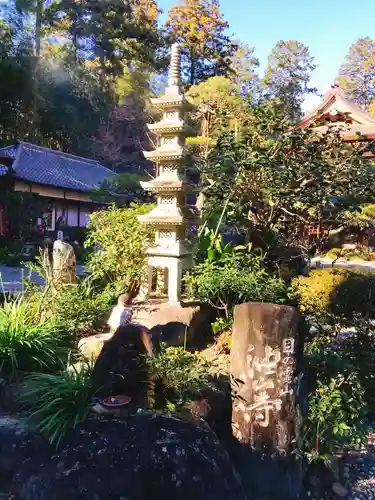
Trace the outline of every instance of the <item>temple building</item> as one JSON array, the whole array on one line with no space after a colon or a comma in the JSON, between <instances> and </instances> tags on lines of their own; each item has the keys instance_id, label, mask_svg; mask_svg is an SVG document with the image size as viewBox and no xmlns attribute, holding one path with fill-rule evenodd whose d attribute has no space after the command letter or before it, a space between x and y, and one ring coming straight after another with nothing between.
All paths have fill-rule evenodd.
<instances>
[{"instance_id":1,"label":"temple building","mask_svg":"<svg viewBox=\"0 0 375 500\"><path fill-rule=\"evenodd\" d=\"M97 161L19 141L12 145L0 148L0 236L7 234L12 225L12 214L8 213L6 202L7 194L13 192L28 193L43 208L37 220L30 221L30 225L37 227L42 234L52 234L63 227L75 228L86 227L91 213L106 205L93 200L91 195L93 191L101 186L104 181L116 178L118 176Z\"/></svg>"},{"instance_id":2,"label":"temple building","mask_svg":"<svg viewBox=\"0 0 375 500\"><path fill-rule=\"evenodd\" d=\"M170 303L179 303L181 298L182 278L183 271L192 267L192 246L190 236L192 226L196 226L198 222L196 211L193 206L188 205L187 198L188 194L195 191L195 186L188 180L186 175L188 156L185 150L185 137L188 130L184 120L185 112L188 105L181 86L181 59L179 45L173 44L171 52L171 64L168 84L164 96L152 99L152 103L162 111L163 115L161 121L149 125L149 129L157 136L157 148L152 151L144 151L145 157L156 164L156 178L148 182L142 182L142 187L147 191L156 195L157 205L149 214L138 217L142 223L151 225L155 232L154 241L148 250L148 296L154 291L167 296ZM153 272L156 268L157 278L156 290L153 290Z\"/></svg>"},{"instance_id":3,"label":"temple building","mask_svg":"<svg viewBox=\"0 0 375 500\"><path fill-rule=\"evenodd\" d=\"M375 115L364 110L347 98L344 91L338 84L334 84L325 95L322 102L311 112L304 116L299 125L300 128L313 128L315 132L322 135L332 127L340 131L343 141L354 142L359 142L364 145L363 159L371 161L375 156ZM336 246L340 246L345 243L352 243L375 248L375 221L370 221L366 219L366 229L353 228L353 234L341 233L337 236ZM323 236L324 228L315 226L307 227L307 234L309 238L315 239ZM361 222L360 217L357 222Z\"/></svg>"},{"instance_id":4,"label":"temple building","mask_svg":"<svg viewBox=\"0 0 375 500\"><path fill-rule=\"evenodd\" d=\"M331 127L339 128L344 141L351 141L372 142L375 138L375 115L365 111L346 97L343 90L335 83L325 95L322 102L311 112L304 116L299 125L300 128L306 128L311 127L317 132L323 134ZM364 156L372 157L375 152L372 151L373 147L369 145L369 149Z\"/></svg>"}]
</instances>

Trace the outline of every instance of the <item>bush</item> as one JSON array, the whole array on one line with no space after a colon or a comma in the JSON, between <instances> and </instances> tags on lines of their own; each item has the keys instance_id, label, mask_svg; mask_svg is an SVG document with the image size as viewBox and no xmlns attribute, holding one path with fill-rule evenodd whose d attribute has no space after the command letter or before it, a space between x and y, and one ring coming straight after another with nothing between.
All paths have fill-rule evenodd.
<instances>
[{"instance_id":1,"label":"bush","mask_svg":"<svg viewBox=\"0 0 375 500\"><path fill-rule=\"evenodd\" d=\"M94 287L91 277L82 278L77 284L61 284L56 288L54 287L51 268L46 254L40 258L37 260L37 264L29 265L30 269L41 276L45 283L44 287L28 283L29 296L29 300L36 305L36 316L38 319L43 318L47 318L51 319L65 331L75 337L84 334L101 325L104 318L115 302L117 297L117 293L112 286L108 285L103 289L99 291Z\"/></svg>"},{"instance_id":2,"label":"bush","mask_svg":"<svg viewBox=\"0 0 375 500\"><path fill-rule=\"evenodd\" d=\"M354 331L342 342L340 347L355 368L357 374L364 390L364 397L371 416L375 416L375 329L373 324L365 318L355 318L353 323Z\"/></svg>"},{"instance_id":3,"label":"bush","mask_svg":"<svg viewBox=\"0 0 375 500\"><path fill-rule=\"evenodd\" d=\"M320 318L326 318L331 315L336 315L348 319L352 318L355 313L372 316L375 311L375 273L361 271L353 269L331 268L316 270L312 271L308 277L300 277L293 280L292 285L293 291L298 300L301 309Z\"/></svg>"},{"instance_id":4,"label":"bush","mask_svg":"<svg viewBox=\"0 0 375 500\"><path fill-rule=\"evenodd\" d=\"M0 373L7 378L14 378L17 371L27 372L36 371L47 371L55 368L60 359L66 360L68 356L70 343L69 337L56 326L53 322L49 320L36 324L35 320L36 316L35 303L23 296L22 296L13 302L6 302L0 310Z\"/></svg>"},{"instance_id":5,"label":"bush","mask_svg":"<svg viewBox=\"0 0 375 500\"><path fill-rule=\"evenodd\" d=\"M151 378L156 384L160 384L162 393L162 400L170 406L172 405L181 406L193 397L197 395L207 386L210 365L200 354L187 352L183 347L169 347L161 346L161 351L151 358L149 362Z\"/></svg>"},{"instance_id":6,"label":"bush","mask_svg":"<svg viewBox=\"0 0 375 500\"><path fill-rule=\"evenodd\" d=\"M32 412L31 419L36 421L37 430L48 433L50 441L58 444L61 438L65 436L67 432L74 429L76 425L86 419L90 411L92 399L94 395L91 385L91 369L89 364L87 364L79 370L73 367L69 369L64 369L61 373L56 375L43 373L31 375L28 379L28 391L22 396L21 400Z\"/></svg>"},{"instance_id":7,"label":"bush","mask_svg":"<svg viewBox=\"0 0 375 500\"><path fill-rule=\"evenodd\" d=\"M138 216L147 213L153 207L149 205L140 205L125 209L117 208L113 206L108 210L96 212L91 215L88 230L88 237L85 243L86 246L98 245L98 249L88 257L87 268L93 279L105 283L120 284L118 293L138 288L143 274L146 261L146 253L147 243L152 233L149 227L139 222Z\"/></svg>"},{"instance_id":8,"label":"bush","mask_svg":"<svg viewBox=\"0 0 375 500\"><path fill-rule=\"evenodd\" d=\"M364 397L364 390L355 369L348 356L332 344L332 339L328 337L315 340L306 347L307 380L309 391L309 409L307 418L304 424L304 437L303 442L304 450L310 460L325 460L331 455L346 448L361 446L366 441L368 430L367 409Z\"/></svg>"},{"instance_id":9,"label":"bush","mask_svg":"<svg viewBox=\"0 0 375 500\"><path fill-rule=\"evenodd\" d=\"M85 281L77 285L64 285L60 287L56 294L51 298L52 302L51 306L52 316L56 322L58 324L67 331L75 336L84 334L99 326L114 304L116 299L116 292L109 287L98 293L91 289ZM46 303L45 307L50 307Z\"/></svg>"},{"instance_id":10,"label":"bush","mask_svg":"<svg viewBox=\"0 0 375 500\"><path fill-rule=\"evenodd\" d=\"M216 307L224 309L228 315L235 304L242 302L252 301L277 303L284 302L287 298L287 285L282 279L271 275L263 268L261 259L254 255L239 252L224 254L219 261L206 261L196 266L185 278L188 294L197 299L209 302Z\"/></svg>"}]
</instances>

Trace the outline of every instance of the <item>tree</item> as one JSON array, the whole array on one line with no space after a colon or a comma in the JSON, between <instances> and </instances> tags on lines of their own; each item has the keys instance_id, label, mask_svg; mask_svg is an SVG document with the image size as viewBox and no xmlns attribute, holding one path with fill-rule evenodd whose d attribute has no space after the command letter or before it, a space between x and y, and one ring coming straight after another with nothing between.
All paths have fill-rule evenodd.
<instances>
[{"instance_id":1,"label":"tree","mask_svg":"<svg viewBox=\"0 0 375 500\"><path fill-rule=\"evenodd\" d=\"M346 225L348 210L353 210L361 204L373 200L375 196L375 177L361 157L361 145L344 143L338 133L332 131L321 137L315 136L313 130L301 129L291 130L289 121L283 113L283 107L271 101L250 109L249 118L250 133L236 138L233 133L225 133L218 139L216 148L212 151L202 175L203 184L208 185L205 215L214 214L216 219L225 211L223 221L227 228L233 228L245 234L257 245L267 250L278 241L295 246L306 251L310 249L309 243L304 237L302 229L310 225L324 224L329 228L336 228L341 224Z\"/></svg>"},{"instance_id":2,"label":"tree","mask_svg":"<svg viewBox=\"0 0 375 500\"><path fill-rule=\"evenodd\" d=\"M340 68L339 72L338 79L348 98L355 102L368 111L371 102L375 99L375 41L367 37L358 39L350 48L344 62Z\"/></svg>"},{"instance_id":3,"label":"tree","mask_svg":"<svg viewBox=\"0 0 375 500\"><path fill-rule=\"evenodd\" d=\"M36 57L38 58L41 52L42 38L42 33L43 15L45 4L44 0L15 0L15 5L18 11L24 14L31 14L33 18L34 44L34 52Z\"/></svg>"},{"instance_id":4,"label":"tree","mask_svg":"<svg viewBox=\"0 0 375 500\"><path fill-rule=\"evenodd\" d=\"M26 37L20 37L17 28L22 21L17 15L17 18L12 18L10 23L6 20L0 21L0 106L1 110L0 123L0 143L5 144L17 137L28 138L30 133L30 123L32 120L32 108L34 100L33 86L29 84L33 74L32 59L32 47L31 40Z\"/></svg>"},{"instance_id":5,"label":"tree","mask_svg":"<svg viewBox=\"0 0 375 500\"><path fill-rule=\"evenodd\" d=\"M94 149L96 157L107 166L115 171L119 171L124 165L138 165L144 163L142 151L148 143L148 130L146 124L146 116L140 101L133 96L129 96L124 103L112 109L107 120L101 126L94 140Z\"/></svg>"},{"instance_id":6,"label":"tree","mask_svg":"<svg viewBox=\"0 0 375 500\"><path fill-rule=\"evenodd\" d=\"M229 79L222 76L215 76L197 85L193 85L189 90L187 94L187 98L194 106L195 111L193 117L199 125L199 136L206 138L213 138L218 136L222 132L224 123L227 128L238 131L239 127L239 117L241 113L242 105L242 101L238 93L237 85Z\"/></svg>"},{"instance_id":7,"label":"tree","mask_svg":"<svg viewBox=\"0 0 375 500\"><path fill-rule=\"evenodd\" d=\"M99 58L101 71L106 75L113 77L121 74L124 68L135 63L145 63L152 67L156 67L156 51L161 44L157 26L157 21L159 10L155 0L78 0L54 0L46 11L46 17L48 21L50 33L58 34L65 38L75 59L82 57Z\"/></svg>"},{"instance_id":8,"label":"tree","mask_svg":"<svg viewBox=\"0 0 375 500\"><path fill-rule=\"evenodd\" d=\"M168 34L173 38L180 42L183 50L183 74L185 82L189 85L194 85L212 76L226 75L230 72L231 58L235 49L234 45L226 34L229 25L223 18L220 8L219 0L181 0L182 4L173 6L170 10L168 18L165 26Z\"/></svg>"},{"instance_id":9,"label":"tree","mask_svg":"<svg viewBox=\"0 0 375 500\"><path fill-rule=\"evenodd\" d=\"M278 98L282 102L285 112L290 119L294 121L298 120L301 115L301 106L306 94L315 92L315 89L309 88L310 74L316 67L314 63L314 58L310 56L308 47L299 42L294 40L284 41L280 40L276 45L272 51L268 59L268 64L263 82L266 91L270 96Z\"/></svg>"},{"instance_id":10,"label":"tree","mask_svg":"<svg viewBox=\"0 0 375 500\"><path fill-rule=\"evenodd\" d=\"M231 58L231 66L233 73L230 77L232 81L236 84L239 94L254 99L256 94L259 89L259 78L257 72L259 65L259 60L254 55L254 48L242 43L239 41L235 41L236 49Z\"/></svg>"}]
</instances>

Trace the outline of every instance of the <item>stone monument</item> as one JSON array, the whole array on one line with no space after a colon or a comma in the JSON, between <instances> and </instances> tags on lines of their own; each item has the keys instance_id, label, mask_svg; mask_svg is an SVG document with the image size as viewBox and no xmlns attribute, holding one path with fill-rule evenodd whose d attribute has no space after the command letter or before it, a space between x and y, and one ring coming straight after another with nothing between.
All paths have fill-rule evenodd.
<instances>
[{"instance_id":1,"label":"stone monument","mask_svg":"<svg viewBox=\"0 0 375 500\"><path fill-rule=\"evenodd\" d=\"M233 435L241 444L244 451L243 464L251 464L252 470L251 487L254 493L275 499L288 498L293 499L298 497L300 483L299 464L295 460L294 455L300 439L301 405L298 396L301 369L303 342L303 325L298 310L289 306L263 303L245 303L235 307L231 356L232 398L232 427ZM275 482L269 482L266 475L273 471Z\"/></svg>"},{"instance_id":2,"label":"stone monument","mask_svg":"<svg viewBox=\"0 0 375 500\"><path fill-rule=\"evenodd\" d=\"M55 240L53 247L53 280L55 285L62 284L69 284L76 283L76 258L75 253L73 247L69 244L59 240Z\"/></svg>"},{"instance_id":3,"label":"stone monument","mask_svg":"<svg viewBox=\"0 0 375 500\"><path fill-rule=\"evenodd\" d=\"M148 273L147 294L152 293L153 269L157 269L157 293L167 295L170 303L179 303L181 298L181 283L183 271L192 267L192 247L189 237L191 227L197 225L198 221L196 207L187 205L187 194L195 190L195 186L189 182L186 176L186 165L188 156L185 150L185 138L187 131L187 127L184 121L184 117L188 104L185 99L181 84L181 63L180 48L177 44L173 44L171 52L171 62L168 86L163 97L152 99L152 103L164 113L161 121L147 126L157 137L157 148L152 151L145 151L144 156L156 164L157 175L155 179L141 183L144 189L156 195L157 199L157 207L146 215L139 216L139 220L145 224L150 224L155 230L154 242L148 250Z\"/></svg>"}]
</instances>

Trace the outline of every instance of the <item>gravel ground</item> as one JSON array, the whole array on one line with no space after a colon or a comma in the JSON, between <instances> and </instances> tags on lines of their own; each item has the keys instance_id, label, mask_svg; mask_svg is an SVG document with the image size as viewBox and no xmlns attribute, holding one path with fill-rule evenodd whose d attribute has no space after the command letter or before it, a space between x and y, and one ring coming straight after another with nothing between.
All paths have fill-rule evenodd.
<instances>
[{"instance_id":1,"label":"gravel ground","mask_svg":"<svg viewBox=\"0 0 375 500\"><path fill-rule=\"evenodd\" d=\"M321 477L313 476L310 479L309 484L304 491L301 500L338 500L340 497L348 500L375 500L375 433L369 435L369 443L367 449L359 452L350 452L345 458L341 465L341 470L344 476L341 483L336 483L336 494L334 493L332 481L326 482Z\"/></svg>"},{"instance_id":2,"label":"gravel ground","mask_svg":"<svg viewBox=\"0 0 375 500\"><path fill-rule=\"evenodd\" d=\"M0 263L0 292L5 291L6 293L11 292L22 292L24 289L24 280L31 279L32 282L38 284L43 284L43 281L40 276L33 272L33 273L26 267L9 267ZM77 265L77 275L84 275L84 269L82 265Z\"/></svg>"},{"instance_id":3,"label":"gravel ground","mask_svg":"<svg viewBox=\"0 0 375 500\"><path fill-rule=\"evenodd\" d=\"M350 500L375 500L375 433L370 435L368 449L360 454L351 454L347 460L347 465L349 469L349 479L351 486L350 492L348 498Z\"/></svg>"}]
</instances>

